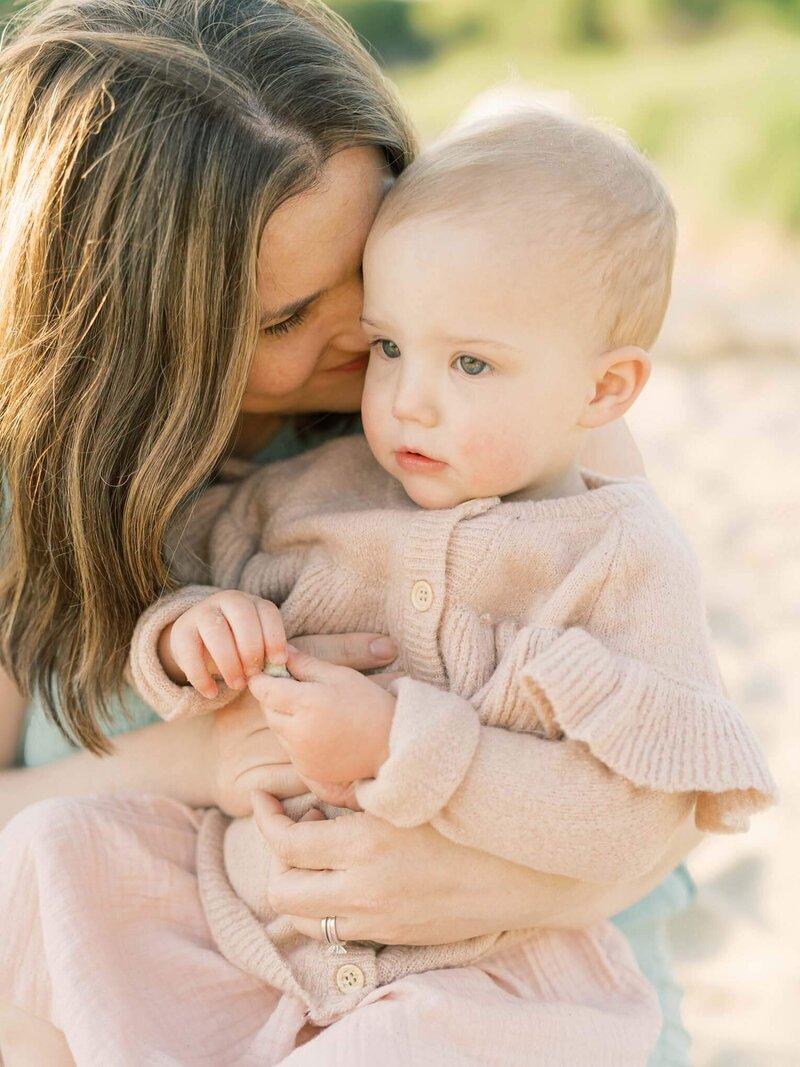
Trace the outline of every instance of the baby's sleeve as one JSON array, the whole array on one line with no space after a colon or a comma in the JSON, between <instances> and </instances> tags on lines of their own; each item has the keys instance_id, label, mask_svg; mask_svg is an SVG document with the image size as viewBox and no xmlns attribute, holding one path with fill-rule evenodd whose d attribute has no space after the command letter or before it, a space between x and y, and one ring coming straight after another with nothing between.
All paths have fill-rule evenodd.
<instances>
[{"instance_id":1,"label":"baby's sleeve","mask_svg":"<svg viewBox=\"0 0 800 1067\"><path fill-rule=\"evenodd\" d=\"M774 802L775 787L751 729L722 689L708 634L696 563L680 533L649 513L643 521L622 529L598 592L579 625L521 628L508 646L491 678L471 702L408 678L393 684L397 699L388 759L375 779L359 783L357 795L364 809L402 826L428 822L451 839L551 872L589 880L627 880L649 871L657 863L671 836L694 807L696 825L703 831L732 832L747 829L749 816ZM490 712L500 706L514 711L504 718ZM515 733L496 725L513 721Z\"/></svg>"},{"instance_id":2,"label":"baby's sleeve","mask_svg":"<svg viewBox=\"0 0 800 1067\"><path fill-rule=\"evenodd\" d=\"M178 685L171 680L164 669L158 653L158 644L162 631L191 608L219 590L212 586L189 585L159 599L139 619L132 639L128 670L131 684L145 702L166 721L184 719L217 710L225 706L241 694L218 681L218 697L211 699L203 696L190 685Z\"/></svg>"},{"instance_id":3,"label":"baby's sleeve","mask_svg":"<svg viewBox=\"0 0 800 1067\"><path fill-rule=\"evenodd\" d=\"M448 839L540 871L586 881L623 882L645 875L658 863L672 835L690 814L693 798L686 794L669 794L636 787L604 766L582 742L553 738L482 724L476 707L465 699L406 677L391 684L397 699L389 746L389 756L375 779L358 782L355 792L363 809L401 828L429 824Z\"/></svg>"},{"instance_id":4,"label":"baby's sleeve","mask_svg":"<svg viewBox=\"0 0 800 1067\"><path fill-rule=\"evenodd\" d=\"M738 708L729 700L722 685L706 619L699 568L693 553L670 517L654 504L624 516L617 552L591 612L584 625L567 627L525 663L519 680L545 726L585 745L602 764L634 785L664 793L696 794L696 824L701 831L734 832L747 829L750 815L774 803L776 789L755 736Z\"/></svg>"},{"instance_id":5,"label":"baby's sleeve","mask_svg":"<svg viewBox=\"0 0 800 1067\"><path fill-rule=\"evenodd\" d=\"M258 469L240 482L216 485L201 495L188 512L188 518L175 529L167 547L171 574L186 585L160 598L140 616L132 638L128 672L131 683L145 702L167 721L191 717L224 707L240 694L218 681L219 695L213 699L206 698L189 685L176 685L165 672L158 654L158 644L161 633L189 609L222 589L236 588L244 566L258 545L261 517L270 483L267 469Z\"/></svg>"}]
</instances>

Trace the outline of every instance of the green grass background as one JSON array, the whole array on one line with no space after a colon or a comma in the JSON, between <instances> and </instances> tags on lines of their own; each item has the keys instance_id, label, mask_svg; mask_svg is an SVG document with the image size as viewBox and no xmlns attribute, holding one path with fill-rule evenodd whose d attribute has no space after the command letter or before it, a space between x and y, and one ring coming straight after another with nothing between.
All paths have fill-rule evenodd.
<instances>
[{"instance_id":1,"label":"green grass background","mask_svg":"<svg viewBox=\"0 0 800 1067\"><path fill-rule=\"evenodd\" d=\"M351 21L391 71L425 139L433 137L452 121L471 97L493 84L515 77L549 90L569 90L583 109L624 127L662 168L682 209L709 231L756 223L795 237L800 234L800 0L333 0L332 6ZM0 17L13 10L8 0L0 0Z\"/></svg>"}]
</instances>

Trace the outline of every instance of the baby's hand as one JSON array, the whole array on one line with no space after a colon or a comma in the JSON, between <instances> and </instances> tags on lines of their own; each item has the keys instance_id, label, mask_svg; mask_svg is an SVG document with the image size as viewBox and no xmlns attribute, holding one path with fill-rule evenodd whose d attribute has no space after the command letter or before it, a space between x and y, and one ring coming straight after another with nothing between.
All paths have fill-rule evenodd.
<instances>
[{"instance_id":1,"label":"baby's hand","mask_svg":"<svg viewBox=\"0 0 800 1067\"><path fill-rule=\"evenodd\" d=\"M339 793L351 795L351 783L361 779L374 777L388 756L389 741L396 699L373 680L350 668L326 663L291 649L288 663L291 679L275 678L262 674L250 680L249 688L264 710L267 723L280 738L296 771L321 796L321 784L334 785Z\"/></svg>"},{"instance_id":2,"label":"baby's hand","mask_svg":"<svg viewBox=\"0 0 800 1067\"><path fill-rule=\"evenodd\" d=\"M178 684L190 684L203 695L212 699L218 695L218 687L213 675L221 676L227 685L234 690L244 690L249 679L263 670L266 662L276 666L285 665L288 655L287 640L279 610L274 603L236 590L215 593L187 611L162 632L159 642L159 655L167 675Z\"/></svg>"}]
</instances>

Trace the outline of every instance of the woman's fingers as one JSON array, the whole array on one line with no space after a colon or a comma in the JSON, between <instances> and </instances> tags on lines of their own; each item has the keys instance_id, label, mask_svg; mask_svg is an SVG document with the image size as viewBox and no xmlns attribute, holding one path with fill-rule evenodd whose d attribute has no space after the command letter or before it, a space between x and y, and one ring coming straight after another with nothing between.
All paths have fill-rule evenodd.
<instances>
[{"instance_id":1,"label":"woman's fingers","mask_svg":"<svg viewBox=\"0 0 800 1067\"><path fill-rule=\"evenodd\" d=\"M344 820L301 821L295 824L284 812L281 805L275 798L263 793L257 793L252 797L254 817L260 831L272 852L282 864L288 868L296 867L309 871L342 870L348 867L358 845L352 832L344 836L338 824ZM345 821L350 822L360 816L356 813ZM345 841L350 846L349 856Z\"/></svg>"},{"instance_id":2,"label":"woman's fingers","mask_svg":"<svg viewBox=\"0 0 800 1067\"><path fill-rule=\"evenodd\" d=\"M366 932L362 921L343 915L336 914L336 932L340 941L365 940L371 940ZM286 915L298 931L308 937L319 941L323 940L321 920L325 915L317 919Z\"/></svg>"},{"instance_id":3,"label":"woman's fingers","mask_svg":"<svg viewBox=\"0 0 800 1067\"><path fill-rule=\"evenodd\" d=\"M236 782L236 786L243 794L261 791L268 793L280 800L283 800L308 793L308 787L304 781L290 764L284 763L258 767L247 771L240 775Z\"/></svg>"},{"instance_id":4,"label":"woman's fingers","mask_svg":"<svg viewBox=\"0 0 800 1067\"><path fill-rule=\"evenodd\" d=\"M346 913L346 873L338 871L316 871L285 869L275 863L271 868L269 896L271 906L279 913L313 921L329 915Z\"/></svg>"},{"instance_id":5,"label":"woman's fingers","mask_svg":"<svg viewBox=\"0 0 800 1067\"><path fill-rule=\"evenodd\" d=\"M381 667L393 661L398 653L397 647L391 639L383 635L366 633L351 633L353 634L315 635L291 638L291 642L298 650L329 663L347 666L360 671Z\"/></svg>"}]
</instances>

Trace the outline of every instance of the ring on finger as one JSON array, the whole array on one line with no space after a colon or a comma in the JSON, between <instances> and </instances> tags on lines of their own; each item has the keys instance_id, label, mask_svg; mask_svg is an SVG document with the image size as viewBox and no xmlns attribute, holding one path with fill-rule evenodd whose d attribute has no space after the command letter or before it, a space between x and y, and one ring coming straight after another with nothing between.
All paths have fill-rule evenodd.
<instances>
[{"instance_id":1,"label":"ring on finger","mask_svg":"<svg viewBox=\"0 0 800 1067\"><path fill-rule=\"evenodd\" d=\"M323 937L329 946L328 952L333 955L341 955L347 953L346 943L339 939L336 926L336 916L329 916L321 919L321 926Z\"/></svg>"}]
</instances>

